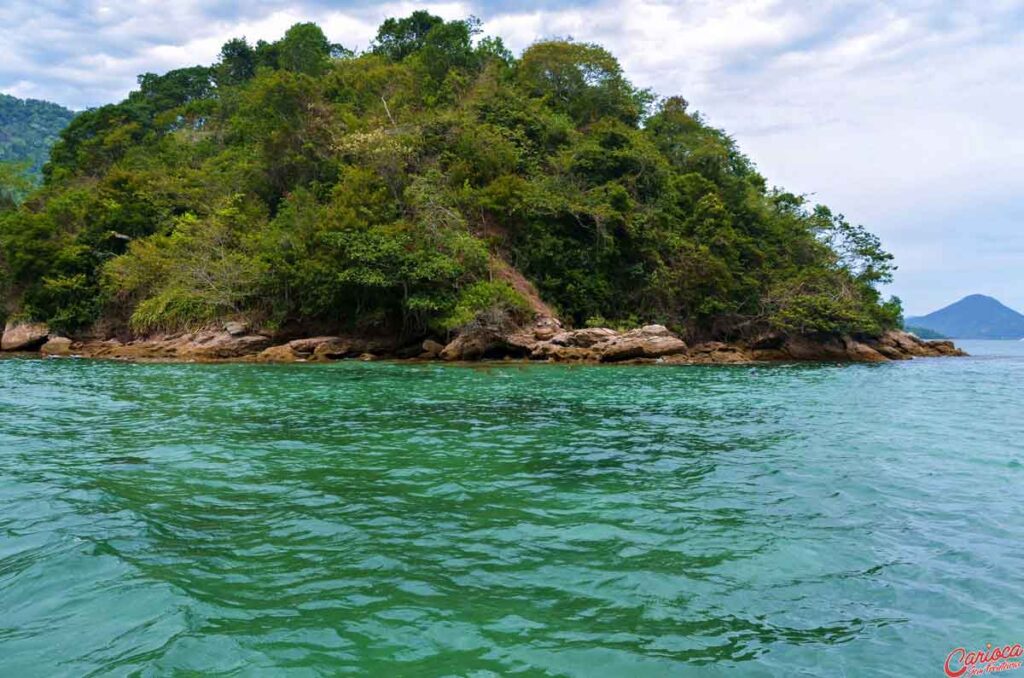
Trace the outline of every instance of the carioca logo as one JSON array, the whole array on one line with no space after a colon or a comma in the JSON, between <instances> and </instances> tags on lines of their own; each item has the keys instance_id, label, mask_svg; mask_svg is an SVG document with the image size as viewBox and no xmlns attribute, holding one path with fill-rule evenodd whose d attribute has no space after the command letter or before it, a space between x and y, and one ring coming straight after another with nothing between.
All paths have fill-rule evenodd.
<instances>
[{"instance_id":1,"label":"carioca logo","mask_svg":"<svg viewBox=\"0 0 1024 678\"><path fill-rule=\"evenodd\" d=\"M1018 669L1022 666L1020 661L1006 661L998 665L984 666L994 661L1003 660L1009 660L1021 657L1024 651L1020 643L993 648L990 642L984 650L969 652L962 647L952 650L947 657L944 666L945 675L951 678L959 678L964 675L973 676L991 672Z\"/></svg>"}]
</instances>

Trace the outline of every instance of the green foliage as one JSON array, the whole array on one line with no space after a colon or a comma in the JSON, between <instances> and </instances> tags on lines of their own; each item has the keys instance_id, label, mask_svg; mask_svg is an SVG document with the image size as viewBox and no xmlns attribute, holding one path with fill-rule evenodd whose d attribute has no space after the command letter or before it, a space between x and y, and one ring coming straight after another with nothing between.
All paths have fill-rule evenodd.
<instances>
[{"instance_id":1,"label":"green foliage","mask_svg":"<svg viewBox=\"0 0 1024 678\"><path fill-rule=\"evenodd\" d=\"M34 181L30 173L30 165L26 162L0 162L0 213L14 209L31 191L34 187Z\"/></svg>"},{"instance_id":2,"label":"green foliage","mask_svg":"<svg viewBox=\"0 0 1024 678\"><path fill-rule=\"evenodd\" d=\"M703 336L735 336L771 328L789 331L874 333L901 323L899 300L882 301L876 287L890 281L895 267L875 236L799 196L771 189L729 136L705 123L680 96L658 102L628 81L615 57L599 46L563 40L539 41L516 60L498 38L482 37L477 20L449 21L422 11L383 23L369 52L353 56L312 24L296 24L276 43L233 40L224 45L217 64L144 75L126 100L77 115L54 146L44 185L27 197L15 171L0 169L0 284L7 308L73 331L102 318L142 332L193 327L230 315L276 325L359 326L414 335L446 332L476 323L528 319L529 305L515 288L492 275L502 261L521 271L570 324L628 326L657 321Z\"/></svg>"},{"instance_id":3,"label":"green foliage","mask_svg":"<svg viewBox=\"0 0 1024 678\"><path fill-rule=\"evenodd\" d=\"M462 290L455 305L448 314L440 319L436 325L441 329L447 331L463 328L482 318L492 322L500 322L508 318L521 321L527 317L530 309L529 303L506 280L479 281Z\"/></svg>"}]
</instances>

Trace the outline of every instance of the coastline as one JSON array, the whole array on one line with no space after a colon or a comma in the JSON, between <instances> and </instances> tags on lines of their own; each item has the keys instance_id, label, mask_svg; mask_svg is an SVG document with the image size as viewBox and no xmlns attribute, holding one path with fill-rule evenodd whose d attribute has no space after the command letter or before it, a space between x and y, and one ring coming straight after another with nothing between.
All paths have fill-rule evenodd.
<instances>
[{"instance_id":1,"label":"coastline","mask_svg":"<svg viewBox=\"0 0 1024 678\"><path fill-rule=\"evenodd\" d=\"M767 334L753 339L732 342L704 341L691 344L659 324L619 332L609 328L563 329L556 319L542 318L531 327L498 328L479 325L463 331L446 344L430 339L404 342L393 336L330 335L290 337L250 330L244 323L230 322L192 332L129 338L74 339L50 334L43 324L8 325L2 338L4 352L35 353L43 357L101 359L140 362L263 363L328 362L347 359L469 363L498 360L592 364L734 365L755 363L816 362L881 363L923 357L950 357L967 355L949 340L925 340L903 330L891 330L877 336Z\"/></svg>"}]
</instances>

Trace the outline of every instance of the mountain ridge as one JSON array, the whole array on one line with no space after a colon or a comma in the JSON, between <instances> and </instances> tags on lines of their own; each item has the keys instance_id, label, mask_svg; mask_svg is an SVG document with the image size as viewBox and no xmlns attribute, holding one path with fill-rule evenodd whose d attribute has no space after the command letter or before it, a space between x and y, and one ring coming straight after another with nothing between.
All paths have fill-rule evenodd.
<instances>
[{"instance_id":1,"label":"mountain ridge","mask_svg":"<svg viewBox=\"0 0 1024 678\"><path fill-rule=\"evenodd\" d=\"M945 336L963 339L1024 339L1024 315L1010 308L993 297L980 294L971 294L956 302L924 316L911 317L905 318L905 326L927 329Z\"/></svg>"}]
</instances>

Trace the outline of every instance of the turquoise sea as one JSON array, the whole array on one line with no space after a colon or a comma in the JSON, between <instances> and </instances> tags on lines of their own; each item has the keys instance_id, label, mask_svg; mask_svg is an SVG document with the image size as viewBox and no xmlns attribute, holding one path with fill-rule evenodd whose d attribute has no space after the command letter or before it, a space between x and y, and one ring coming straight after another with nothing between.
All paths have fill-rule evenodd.
<instances>
[{"instance_id":1,"label":"turquoise sea","mask_svg":"<svg viewBox=\"0 0 1024 678\"><path fill-rule=\"evenodd\" d=\"M325 365L141 365L93 361L0 359L0 676L170 675L595 676L940 676L948 652L1024 641L1024 342L960 342L974 357L875 365L796 365L717 367L396 364L348 362Z\"/></svg>"}]
</instances>

